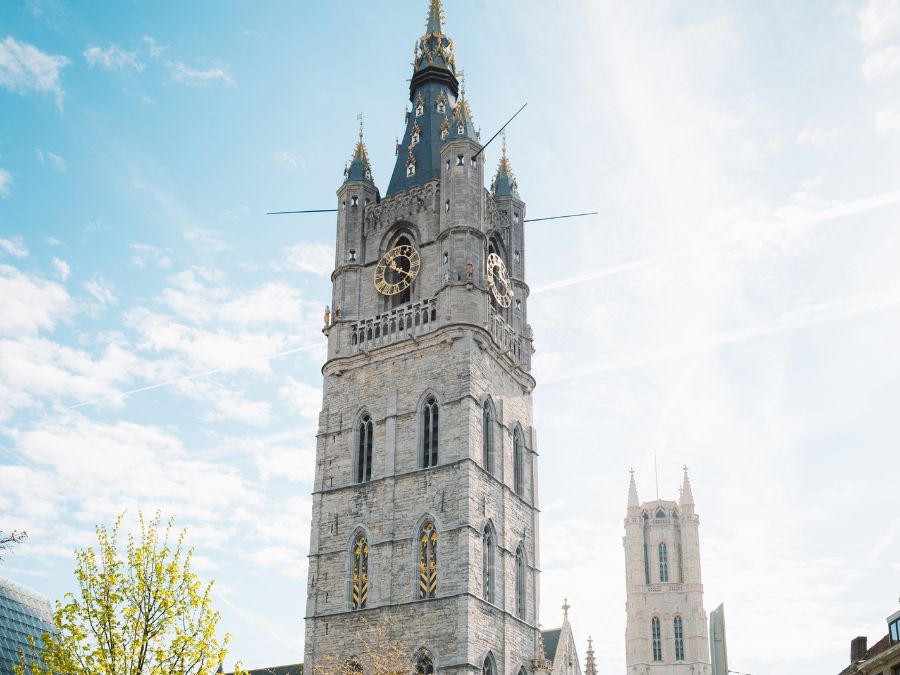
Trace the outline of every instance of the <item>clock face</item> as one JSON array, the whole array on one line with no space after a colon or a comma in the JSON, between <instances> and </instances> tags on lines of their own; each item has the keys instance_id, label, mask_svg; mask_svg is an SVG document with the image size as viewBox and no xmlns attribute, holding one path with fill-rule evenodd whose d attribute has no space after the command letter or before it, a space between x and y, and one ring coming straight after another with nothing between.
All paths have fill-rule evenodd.
<instances>
[{"instance_id":1,"label":"clock face","mask_svg":"<svg viewBox=\"0 0 900 675\"><path fill-rule=\"evenodd\" d=\"M500 306L507 308L511 305L513 298L513 287L503 260L496 253L492 253L488 256L487 263L487 278L488 286L495 299Z\"/></svg>"},{"instance_id":2,"label":"clock face","mask_svg":"<svg viewBox=\"0 0 900 675\"><path fill-rule=\"evenodd\" d=\"M391 296L400 293L410 287L418 275L421 265L419 252L413 247L409 245L400 245L388 251L379 262L376 268L374 278L375 287L382 295Z\"/></svg>"}]
</instances>

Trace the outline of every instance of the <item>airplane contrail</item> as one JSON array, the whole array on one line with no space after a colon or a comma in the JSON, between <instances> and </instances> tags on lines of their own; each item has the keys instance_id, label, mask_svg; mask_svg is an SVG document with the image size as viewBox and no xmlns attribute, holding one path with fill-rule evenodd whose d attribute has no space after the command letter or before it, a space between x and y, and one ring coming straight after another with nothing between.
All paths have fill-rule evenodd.
<instances>
[{"instance_id":1,"label":"airplane contrail","mask_svg":"<svg viewBox=\"0 0 900 675\"><path fill-rule=\"evenodd\" d=\"M532 289L531 296L591 281L616 274L697 255L713 250L747 241L748 236L733 236L674 253L656 255L617 265L600 270L558 280ZM786 222L778 226L779 230L792 229L825 222L846 216L900 203L900 190L872 197L855 200L838 206L822 210L805 217Z\"/></svg>"},{"instance_id":2,"label":"airplane contrail","mask_svg":"<svg viewBox=\"0 0 900 675\"><path fill-rule=\"evenodd\" d=\"M243 364L231 365L185 376L168 381L147 386L79 403L66 407L67 411L104 402L116 400L134 394L161 388L177 384L181 382L197 379L229 371L240 370L247 366ZM261 357L262 359L267 361L301 352L312 350L323 346L319 344L312 344Z\"/></svg>"}]
</instances>

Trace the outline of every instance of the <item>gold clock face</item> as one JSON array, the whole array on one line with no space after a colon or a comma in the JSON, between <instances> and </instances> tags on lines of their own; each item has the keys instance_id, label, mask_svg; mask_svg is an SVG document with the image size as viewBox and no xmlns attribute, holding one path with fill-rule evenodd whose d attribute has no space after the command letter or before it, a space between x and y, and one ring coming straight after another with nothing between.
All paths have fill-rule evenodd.
<instances>
[{"instance_id":1,"label":"gold clock face","mask_svg":"<svg viewBox=\"0 0 900 675\"><path fill-rule=\"evenodd\" d=\"M513 287L503 260L496 253L492 253L488 256L487 263L487 278L488 286L495 299L500 306L507 308L511 305L513 298Z\"/></svg>"},{"instance_id":2,"label":"gold clock face","mask_svg":"<svg viewBox=\"0 0 900 675\"><path fill-rule=\"evenodd\" d=\"M419 252L413 247L409 245L400 245L386 252L376 267L374 278L375 287L379 293L388 296L396 295L410 287L420 271L421 263Z\"/></svg>"}]
</instances>

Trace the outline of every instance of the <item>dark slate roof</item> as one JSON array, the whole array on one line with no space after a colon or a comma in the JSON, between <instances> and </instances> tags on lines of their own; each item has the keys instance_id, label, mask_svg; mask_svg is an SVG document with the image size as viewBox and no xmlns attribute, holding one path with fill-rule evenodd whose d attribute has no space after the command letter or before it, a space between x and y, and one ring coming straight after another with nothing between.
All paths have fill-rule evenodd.
<instances>
[{"instance_id":1,"label":"dark slate roof","mask_svg":"<svg viewBox=\"0 0 900 675\"><path fill-rule=\"evenodd\" d=\"M368 156L366 147L363 141L363 133L361 128L359 135L359 139L355 148L349 164L345 171L345 182L356 181L365 182L374 185L370 162Z\"/></svg>"},{"instance_id":2,"label":"dark slate roof","mask_svg":"<svg viewBox=\"0 0 900 675\"><path fill-rule=\"evenodd\" d=\"M441 124L452 116L452 109L448 100L445 113L437 113L437 98L443 93L445 99L450 98L448 88L441 83L428 81L417 87L413 100L413 107L399 149L394 169L387 192L387 197L434 180L439 180L441 175L440 154L444 142L441 138ZM418 124L419 141L412 149L412 154L415 159L416 171L414 176L407 178L407 168L414 129ZM416 105L421 95L424 107L422 116L416 116Z\"/></svg>"},{"instance_id":3,"label":"dark slate roof","mask_svg":"<svg viewBox=\"0 0 900 675\"><path fill-rule=\"evenodd\" d=\"M562 628L541 631L541 633L544 643L545 657L552 661L555 659Z\"/></svg>"},{"instance_id":4,"label":"dark slate roof","mask_svg":"<svg viewBox=\"0 0 900 675\"><path fill-rule=\"evenodd\" d=\"M303 671L303 664L295 664L291 665L281 666L258 669L248 671L250 675L301 675ZM230 673L226 675L234 675Z\"/></svg>"},{"instance_id":5,"label":"dark slate roof","mask_svg":"<svg viewBox=\"0 0 900 675\"><path fill-rule=\"evenodd\" d=\"M519 198L516 179L514 175L506 153L506 145L504 141L502 152L502 156L499 163L497 171L492 184L492 190L495 197L514 197Z\"/></svg>"}]
</instances>

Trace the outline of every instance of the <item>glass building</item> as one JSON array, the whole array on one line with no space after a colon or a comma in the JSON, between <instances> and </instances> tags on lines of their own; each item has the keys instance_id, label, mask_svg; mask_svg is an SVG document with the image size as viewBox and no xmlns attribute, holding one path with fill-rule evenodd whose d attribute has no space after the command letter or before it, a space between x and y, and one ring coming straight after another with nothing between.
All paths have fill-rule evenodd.
<instances>
[{"instance_id":1,"label":"glass building","mask_svg":"<svg viewBox=\"0 0 900 675\"><path fill-rule=\"evenodd\" d=\"M0 579L0 675L13 674L13 664L18 663L20 649L27 652L29 636L33 636L39 645L43 633L53 631L51 603L49 599L4 579Z\"/></svg>"}]
</instances>

